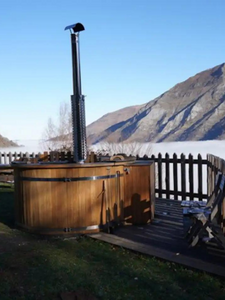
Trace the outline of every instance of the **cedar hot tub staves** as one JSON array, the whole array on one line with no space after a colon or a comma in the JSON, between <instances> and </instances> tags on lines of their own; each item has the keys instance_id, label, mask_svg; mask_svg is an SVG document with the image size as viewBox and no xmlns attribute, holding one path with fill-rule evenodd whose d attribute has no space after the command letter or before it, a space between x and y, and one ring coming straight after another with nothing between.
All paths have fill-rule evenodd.
<instances>
[{"instance_id":1,"label":"cedar hot tub staves","mask_svg":"<svg viewBox=\"0 0 225 300\"><path fill-rule=\"evenodd\" d=\"M154 199L155 195L154 184L154 162L136 162L138 161L128 162L124 161L118 162L111 161L106 163L64 164L47 163L39 164L18 164L14 165L15 186L15 199L16 225L31 232L35 232L41 234L67 234L97 232L101 230L108 230L120 224L145 224L151 221L154 217Z\"/></svg>"}]
</instances>

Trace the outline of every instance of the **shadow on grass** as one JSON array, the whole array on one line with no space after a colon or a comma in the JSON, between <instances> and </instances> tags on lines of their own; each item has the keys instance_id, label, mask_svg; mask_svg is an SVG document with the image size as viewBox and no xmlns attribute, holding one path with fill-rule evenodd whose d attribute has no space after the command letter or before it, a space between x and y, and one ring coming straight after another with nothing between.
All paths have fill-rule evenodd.
<instances>
[{"instance_id":1,"label":"shadow on grass","mask_svg":"<svg viewBox=\"0 0 225 300\"><path fill-rule=\"evenodd\" d=\"M2 223L12 228L13 227L14 227L15 220L14 217L14 194L13 190L12 190L8 189L10 190L4 191L6 190L0 191L0 223Z\"/></svg>"},{"instance_id":2,"label":"shadow on grass","mask_svg":"<svg viewBox=\"0 0 225 300\"><path fill-rule=\"evenodd\" d=\"M6 296L0 299L19 299L32 300L57 299L56 296L62 292L83 290L99 299L112 299L125 300L136 299L140 300L159 299L182 299L186 300L191 299L224 299L225 294L223 282L217 279L204 274L200 274L196 272L188 271L174 264L165 263L158 260L137 255L128 251L105 244L94 241L89 238L82 238L79 240L70 240L66 241L60 240L37 240L14 249L13 253L8 253L8 255L3 255L2 264L3 278L0 283L0 291L4 292Z\"/></svg>"}]
</instances>

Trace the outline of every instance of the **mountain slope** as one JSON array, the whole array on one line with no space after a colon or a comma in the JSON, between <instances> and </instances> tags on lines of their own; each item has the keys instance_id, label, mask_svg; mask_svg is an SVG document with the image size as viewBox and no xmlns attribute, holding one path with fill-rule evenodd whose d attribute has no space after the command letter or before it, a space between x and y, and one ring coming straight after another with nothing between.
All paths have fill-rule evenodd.
<instances>
[{"instance_id":1,"label":"mountain slope","mask_svg":"<svg viewBox=\"0 0 225 300\"><path fill-rule=\"evenodd\" d=\"M18 146L17 144L10 140L6 138L1 135L0 136L0 147L12 147L16 146L14 147Z\"/></svg>"},{"instance_id":2,"label":"mountain slope","mask_svg":"<svg viewBox=\"0 0 225 300\"><path fill-rule=\"evenodd\" d=\"M105 140L112 142L123 142L121 141L131 142L135 141L140 142L152 142L175 141L196 140L225 139L225 64L220 65L197 74L183 82L176 85L171 89L145 105L141 106L139 110L127 119L120 119L119 123L112 120L108 121L110 125L105 129L102 126L102 131L95 132L95 137L90 142L95 143ZM100 119L95 122L95 126L99 124ZM89 128L91 131L92 123Z\"/></svg>"},{"instance_id":3,"label":"mountain slope","mask_svg":"<svg viewBox=\"0 0 225 300\"><path fill-rule=\"evenodd\" d=\"M145 104L142 105L130 106L102 116L102 117L88 126L87 127L87 131L88 143L91 144L95 142L98 137L99 134L111 127L115 129L117 129L127 122L125 121L137 113Z\"/></svg>"}]
</instances>

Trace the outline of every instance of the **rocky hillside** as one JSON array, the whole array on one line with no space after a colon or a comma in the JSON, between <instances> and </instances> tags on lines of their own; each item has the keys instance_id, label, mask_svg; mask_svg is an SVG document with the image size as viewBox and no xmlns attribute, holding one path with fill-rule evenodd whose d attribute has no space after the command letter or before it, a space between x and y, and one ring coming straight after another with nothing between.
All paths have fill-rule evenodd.
<instances>
[{"instance_id":1,"label":"rocky hillside","mask_svg":"<svg viewBox=\"0 0 225 300\"><path fill-rule=\"evenodd\" d=\"M104 116L87 127L88 142L93 144L105 140L109 142L123 142L121 141L131 142L135 141L140 142L184 141L189 140L195 141L200 140L225 139L225 64L220 65L197 74L183 82L176 85L171 89L148 103L140 106L128 107L110 114ZM126 110L127 114L122 113ZM119 116L117 120L116 116Z\"/></svg>"},{"instance_id":2,"label":"rocky hillside","mask_svg":"<svg viewBox=\"0 0 225 300\"><path fill-rule=\"evenodd\" d=\"M111 113L109 113L103 116L99 119L88 126L87 125L87 129L88 143L90 144L95 143L98 138L99 134L105 131L103 134L104 134L107 139L108 134L107 133L107 128L112 128L109 130L113 130L113 126L115 125L115 129L121 126L126 123L126 120L130 118L134 115L142 108L146 105L144 104L142 105L132 106L121 109Z\"/></svg>"},{"instance_id":3,"label":"rocky hillside","mask_svg":"<svg viewBox=\"0 0 225 300\"><path fill-rule=\"evenodd\" d=\"M0 147L14 147L18 146L17 144L10 140L0 135Z\"/></svg>"}]
</instances>

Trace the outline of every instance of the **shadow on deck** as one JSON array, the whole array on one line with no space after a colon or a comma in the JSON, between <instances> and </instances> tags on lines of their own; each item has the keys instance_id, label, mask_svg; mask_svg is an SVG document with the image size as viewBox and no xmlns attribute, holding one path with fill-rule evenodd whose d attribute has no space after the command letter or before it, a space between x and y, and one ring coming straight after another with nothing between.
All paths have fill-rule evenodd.
<instances>
[{"instance_id":1,"label":"shadow on deck","mask_svg":"<svg viewBox=\"0 0 225 300\"><path fill-rule=\"evenodd\" d=\"M225 277L225 250L220 250L215 244L201 244L194 248L188 248L187 242L184 238L184 230L182 210L180 206L180 202L172 200L156 199L156 207L155 220L150 224L143 226L126 226L116 229L114 234L102 233L91 235L92 238L107 242L119 246L135 251L162 259L181 264L185 266Z\"/></svg>"}]
</instances>

